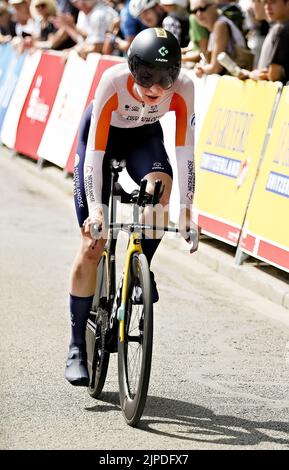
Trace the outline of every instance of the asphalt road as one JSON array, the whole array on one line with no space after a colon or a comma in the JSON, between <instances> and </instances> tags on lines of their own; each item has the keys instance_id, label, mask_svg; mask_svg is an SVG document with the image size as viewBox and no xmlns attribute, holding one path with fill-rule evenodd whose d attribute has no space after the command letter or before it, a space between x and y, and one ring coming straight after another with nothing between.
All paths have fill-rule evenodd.
<instances>
[{"instance_id":1,"label":"asphalt road","mask_svg":"<svg viewBox=\"0 0 289 470\"><path fill-rule=\"evenodd\" d=\"M0 449L7 449L289 449L289 356L286 363L285 348L289 338L288 311L255 294L195 261L183 248L176 250L169 242L163 243L154 261L154 269L159 287L160 301L155 308L155 334L152 372L148 400L140 426L134 429L126 425L119 407L116 356L112 357L106 386L101 401L90 398L85 389L73 388L63 378L69 335L68 297L67 292L69 271L79 238L72 201L63 189L46 180L33 163L9 157L6 151L0 148L0 241L0 303L1 309L0 376Z\"/></svg>"}]
</instances>

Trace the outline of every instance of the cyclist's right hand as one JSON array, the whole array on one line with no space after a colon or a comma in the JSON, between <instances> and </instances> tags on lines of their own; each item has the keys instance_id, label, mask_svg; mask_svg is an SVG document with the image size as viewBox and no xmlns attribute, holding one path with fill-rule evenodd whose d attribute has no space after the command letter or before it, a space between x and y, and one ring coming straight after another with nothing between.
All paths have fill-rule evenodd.
<instances>
[{"instance_id":1,"label":"cyclist's right hand","mask_svg":"<svg viewBox=\"0 0 289 470\"><path fill-rule=\"evenodd\" d=\"M83 224L83 231L84 235L93 240L97 240L100 236L101 232L103 231L104 225L104 219L102 210L97 210L93 215L89 215Z\"/></svg>"}]
</instances>

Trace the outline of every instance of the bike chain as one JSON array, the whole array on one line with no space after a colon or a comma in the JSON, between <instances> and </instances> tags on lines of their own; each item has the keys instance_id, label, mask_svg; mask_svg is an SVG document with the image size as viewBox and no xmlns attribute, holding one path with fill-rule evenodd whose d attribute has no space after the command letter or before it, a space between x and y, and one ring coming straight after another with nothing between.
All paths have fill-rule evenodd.
<instances>
[{"instance_id":1,"label":"bike chain","mask_svg":"<svg viewBox=\"0 0 289 470\"><path fill-rule=\"evenodd\" d=\"M106 341L106 336L108 329L108 312L100 307L97 309L96 316L96 324L100 324L101 330L101 350L102 352L101 359L102 361L103 352L105 351Z\"/></svg>"}]
</instances>

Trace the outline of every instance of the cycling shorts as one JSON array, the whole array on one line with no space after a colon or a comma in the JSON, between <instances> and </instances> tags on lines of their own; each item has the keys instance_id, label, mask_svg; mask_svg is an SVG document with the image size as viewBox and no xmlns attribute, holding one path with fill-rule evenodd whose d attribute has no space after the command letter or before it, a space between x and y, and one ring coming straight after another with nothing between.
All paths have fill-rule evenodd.
<instances>
[{"instance_id":1,"label":"cycling shorts","mask_svg":"<svg viewBox=\"0 0 289 470\"><path fill-rule=\"evenodd\" d=\"M139 185L141 180L148 174L154 172L164 172L173 178L172 168L163 143L163 132L160 123L155 123L134 128L121 128L110 126L107 146L103 161L103 175L102 204L108 205L110 193L110 160L115 159L119 161L126 160L126 169L131 178ZM85 112L81 121L79 132L77 152L74 171L74 197L76 210L79 226L81 227L84 221L88 216L88 208L84 186L84 174L83 170L88 136L91 118L92 108L92 103Z\"/></svg>"}]
</instances>

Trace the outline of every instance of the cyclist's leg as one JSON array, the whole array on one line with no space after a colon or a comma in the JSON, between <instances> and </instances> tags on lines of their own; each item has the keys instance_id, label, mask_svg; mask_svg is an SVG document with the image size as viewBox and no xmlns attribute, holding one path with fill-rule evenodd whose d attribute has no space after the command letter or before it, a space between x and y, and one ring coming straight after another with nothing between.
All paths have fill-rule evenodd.
<instances>
[{"instance_id":1,"label":"cyclist's leg","mask_svg":"<svg viewBox=\"0 0 289 470\"><path fill-rule=\"evenodd\" d=\"M155 183L157 180L161 180L164 187L164 192L160 200L160 204L155 208L147 206L142 216L142 221L147 224L151 224L155 223L160 226L168 224L168 212L169 202L172 186L172 169L163 142L163 133L159 122L151 125L140 128L135 145L127 158L127 169L131 177L138 183L143 179L148 179L147 192L154 193ZM150 265L152 259L160 243L164 233L160 232L155 233L151 231L146 233L145 237L142 241L142 249L147 258ZM154 301L158 300L156 288L153 277L152 281L154 289Z\"/></svg>"},{"instance_id":2,"label":"cyclist's leg","mask_svg":"<svg viewBox=\"0 0 289 470\"><path fill-rule=\"evenodd\" d=\"M84 221L88 215L88 208L85 194L83 176L83 168L85 156L87 138L90 124L92 106L90 106L85 113L80 126L79 139L75 163L74 178L74 194L75 204L79 225L81 228L81 242L73 264L70 279L70 303L71 325L71 339L65 373L65 376L69 382L75 385L80 385L87 386L89 380L87 368L87 363L85 337L86 324L90 311L95 290L96 276L96 269L106 240L100 239L97 244L84 234L82 227Z\"/></svg>"}]
</instances>

